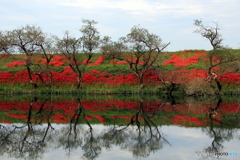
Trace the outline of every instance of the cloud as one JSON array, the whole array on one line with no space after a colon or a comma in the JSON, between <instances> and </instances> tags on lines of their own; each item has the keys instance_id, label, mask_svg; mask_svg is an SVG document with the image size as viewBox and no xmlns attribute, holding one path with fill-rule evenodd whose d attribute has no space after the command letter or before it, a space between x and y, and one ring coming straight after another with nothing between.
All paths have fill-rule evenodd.
<instances>
[{"instance_id":1,"label":"cloud","mask_svg":"<svg viewBox=\"0 0 240 160\"><path fill-rule=\"evenodd\" d=\"M57 2L58 4L59 5L64 6L77 7L81 7L90 9L103 8L108 8L108 1L104 0L98 1L100 0L66 0L68 1L64 0L66 1L61 1Z\"/></svg>"},{"instance_id":2,"label":"cloud","mask_svg":"<svg viewBox=\"0 0 240 160\"><path fill-rule=\"evenodd\" d=\"M72 7L80 7L90 9L119 9L124 11L128 11L128 12L136 15L140 15L144 13L155 14L176 14L174 13L181 14L187 14L191 13L194 14L198 14L202 12L202 9L195 5L196 4L190 5L192 3L180 3L175 0L176 4L167 2L167 1L164 2L148 0L124 0L120 1L106 0L87 0L89 1L83 0L69 0L67 1L60 1L59 0L58 5Z\"/></svg>"},{"instance_id":3,"label":"cloud","mask_svg":"<svg viewBox=\"0 0 240 160\"><path fill-rule=\"evenodd\" d=\"M0 19L1 23L0 30L11 29L28 24L36 24L41 26L47 32L62 36L62 32L65 30L73 31L76 35L80 34L78 30L82 23L81 22L82 18L87 19L92 19L100 23L97 26L102 35L108 35L116 39L129 33L131 27L138 24L152 32L161 36L165 42L171 41L169 49L173 50L192 49L208 49L209 44L203 39L194 41L198 35L191 33L194 29L193 22L194 19L202 19L204 24L208 25L212 25L212 21L218 22L222 29L221 32L226 40L229 39L227 43L231 46L239 46L239 39L235 33L237 33L239 28L240 16L235 16L240 14L240 0L201 0L203 1L195 0L33 0L10 0L6 1L0 0Z\"/></svg>"}]
</instances>

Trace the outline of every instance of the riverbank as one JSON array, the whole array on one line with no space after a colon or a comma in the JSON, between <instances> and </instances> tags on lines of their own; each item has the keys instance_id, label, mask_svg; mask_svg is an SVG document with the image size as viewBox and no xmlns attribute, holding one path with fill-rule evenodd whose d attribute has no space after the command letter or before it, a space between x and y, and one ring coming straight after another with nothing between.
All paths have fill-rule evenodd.
<instances>
[{"instance_id":1,"label":"riverbank","mask_svg":"<svg viewBox=\"0 0 240 160\"><path fill-rule=\"evenodd\" d=\"M95 88L75 89L76 88L71 89L67 88L61 89L48 89L42 88L44 89L30 89L14 87L15 88L1 87L0 90L0 95L160 95L164 97L165 97L169 96L168 90L164 90L157 88L153 89L149 88L145 88L140 90L137 88L125 88L127 87L120 88L122 87L116 88ZM208 93L202 94L194 94L190 95L185 93L184 90L177 90L173 91L171 95L176 96L215 96L222 95L235 96L240 95L240 88L233 90L224 90L220 93L212 94L206 94Z\"/></svg>"},{"instance_id":2,"label":"riverbank","mask_svg":"<svg viewBox=\"0 0 240 160\"><path fill-rule=\"evenodd\" d=\"M221 63L221 58L216 55L211 59L212 66L209 74L209 55L208 51L200 50L185 50L187 51L170 52L160 53L162 54L150 68L144 71L144 61L134 62L134 57L131 65L125 61L121 61L99 54L94 54L90 62L86 64L86 55L82 54L77 54L78 66L81 72L74 71L70 66L67 60L63 55L57 54L51 55L51 60L47 64L41 54L35 54L27 66L24 54L11 54L2 55L0 63L0 95L23 94L72 94L101 94L105 95L112 94L135 95L133 94L166 95L177 94L190 96L209 95L240 95L240 80L239 65L237 62ZM139 73L137 74L130 67L134 67L143 74L141 83ZM238 49L230 51L236 53L236 57L240 57ZM81 73L81 79L79 82L79 74Z\"/></svg>"}]
</instances>

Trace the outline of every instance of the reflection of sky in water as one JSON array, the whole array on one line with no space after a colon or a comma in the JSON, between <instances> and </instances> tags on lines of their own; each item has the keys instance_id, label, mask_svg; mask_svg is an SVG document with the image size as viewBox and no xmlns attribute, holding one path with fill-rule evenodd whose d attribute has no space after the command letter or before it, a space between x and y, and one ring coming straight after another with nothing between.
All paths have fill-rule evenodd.
<instances>
[{"instance_id":1,"label":"reflection of sky in water","mask_svg":"<svg viewBox=\"0 0 240 160\"><path fill-rule=\"evenodd\" d=\"M165 159L172 160L185 160L200 159L204 159L195 152L201 152L205 149L211 146L213 139L213 137L208 136L207 133L202 131L202 128L187 128L175 126L161 126L160 131L163 136L170 144L164 143L162 149L158 150L154 153L151 152L151 154L145 158L139 158L137 159L155 160ZM109 149L102 148L100 155L95 159L100 160L127 160L136 159L132 154L133 153L128 151L128 148L124 149L120 149L120 146L112 145L113 146ZM61 147L61 149L57 149L51 148L47 149L43 156L43 160L65 160L67 159L72 160L76 160L83 159L84 152L79 148L72 151L70 155L66 155L66 150ZM235 137L229 141L226 140L222 143L223 147L222 152L238 152L240 155L240 138L239 140L240 135L240 131L239 129L234 133ZM106 128L102 125L92 125L94 134L98 134ZM240 158L240 156L230 156L226 157L221 157L218 159L234 160ZM57 130L65 125L54 125L54 128ZM3 157L1 154L0 159L5 159L9 160L14 158L6 158L7 156ZM210 157L206 159L211 159Z\"/></svg>"}]
</instances>

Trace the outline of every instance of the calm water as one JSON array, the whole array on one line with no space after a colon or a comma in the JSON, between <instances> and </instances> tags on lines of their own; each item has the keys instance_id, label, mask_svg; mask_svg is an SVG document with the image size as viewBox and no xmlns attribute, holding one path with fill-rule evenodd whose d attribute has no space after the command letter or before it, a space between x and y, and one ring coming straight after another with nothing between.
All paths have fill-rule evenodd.
<instances>
[{"instance_id":1,"label":"calm water","mask_svg":"<svg viewBox=\"0 0 240 160\"><path fill-rule=\"evenodd\" d=\"M219 159L234 160L240 158L240 103L238 97L219 97L203 98L167 99L156 97L88 97L81 98L76 97L1 97L0 102L0 160L30 159L43 160L51 160L55 159L62 160L89 159L106 160L110 159L121 160L139 159L154 160L167 159L174 160L211 159Z\"/></svg>"}]
</instances>

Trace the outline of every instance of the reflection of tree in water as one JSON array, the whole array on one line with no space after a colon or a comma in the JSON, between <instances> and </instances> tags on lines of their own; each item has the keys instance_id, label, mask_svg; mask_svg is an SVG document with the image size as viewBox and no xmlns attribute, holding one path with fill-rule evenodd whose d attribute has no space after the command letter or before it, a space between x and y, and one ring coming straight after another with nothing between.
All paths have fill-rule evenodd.
<instances>
[{"instance_id":1,"label":"reflection of tree in water","mask_svg":"<svg viewBox=\"0 0 240 160\"><path fill-rule=\"evenodd\" d=\"M38 112L33 113L33 105L37 102L38 98L33 98L28 109L28 113L26 123L17 126L13 125L1 125L0 136L0 155L6 153L11 157L26 159L42 159L44 152L48 152L48 148L64 148L69 157L73 151L81 148L83 152L82 158L91 160L97 158L100 154L103 148L110 149L115 145L132 152L133 156L138 157L146 157L157 150L161 149L164 143L168 143L161 134L158 127L154 123L152 119L158 114L152 113L147 113L145 110L143 100L140 98L139 104L139 108L131 118L130 122L124 126L109 126L107 130L99 131L95 130L86 118L85 111L81 104L81 101L78 97L77 102L78 107L72 116L68 125L56 130L57 126L54 129L50 121L54 111L54 107L52 105L51 98L44 100L37 111ZM88 125L80 125L83 121ZM43 125L42 123L47 123Z\"/></svg>"},{"instance_id":2,"label":"reflection of tree in water","mask_svg":"<svg viewBox=\"0 0 240 160\"><path fill-rule=\"evenodd\" d=\"M163 143L169 143L161 134L158 127L156 125L153 120L154 116L156 116L156 114L154 114L154 112L150 114L145 111L144 110L143 100L140 97L139 102L139 109L133 118L133 120L131 123L137 122L136 123L138 130L138 137L134 137L132 138L137 138L137 141L133 142L131 147L129 147L130 151L132 148L132 150L134 157L146 157L150 155L150 153L154 153L157 150L162 149L163 145ZM140 116L143 120L142 125L140 122L139 118Z\"/></svg>"},{"instance_id":3,"label":"reflection of tree in water","mask_svg":"<svg viewBox=\"0 0 240 160\"><path fill-rule=\"evenodd\" d=\"M147 157L153 152L162 148L163 143L167 142L162 136L158 128L152 120L154 113L150 114L144 111L144 107L143 100L139 100L139 110L131 117L131 121L125 126L110 126L108 130L103 130L100 134L96 134L95 131L85 117L85 112L83 107L82 107L80 99L77 99L78 103L78 110L76 110L74 115L73 115L68 127L63 128L61 132L62 133L59 140L59 146L63 146L67 150L69 155L70 155L72 151L80 147L84 152L83 159L95 159L101 152L102 148L110 149L114 145L120 146L123 149L127 149L132 152L135 157ZM76 125L81 121L79 120L83 120L87 123L88 129L81 125ZM133 128L129 126L134 125Z\"/></svg>"},{"instance_id":4,"label":"reflection of tree in water","mask_svg":"<svg viewBox=\"0 0 240 160\"><path fill-rule=\"evenodd\" d=\"M93 130L90 130L86 135L84 138L85 142L82 147L82 149L84 152L84 159L94 159L101 153L102 147L99 141L101 137L96 136L95 138L93 135Z\"/></svg>"},{"instance_id":5,"label":"reflection of tree in water","mask_svg":"<svg viewBox=\"0 0 240 160\"><path fill-rule=\"evenodd\" d=\"M97 138L94 138L93 133L93 129L91 125L87 119L86 118L85 111L81 104L81 102L80 98L77 98L77 105L78 105L77 109L71 119L68 127L65 127L61 129L61 133L62 133L59 137L59 146L62 147L66 150L68 155L70 156L72 151L77 149L81 147L84 152L84 158L89 159L94 159L100 154L101 148ZM82 119L83 120L87 123L88 128L82 125L78 125Z\"/></svg>"},{"instance_id":6,"label":"reflection of tree in water","mask_svg":"<svg viewBox=\"0 0 240 160\"><path fill-rule=\"evenodd\" d=\"M207 133L206 134L210 137L213 138L213 141L212 141L210 146L205 149L203 153L206 153L201 155L203 159L210 157L219 157L218 153L224 152L224 148L223 144L225 141L229 141L234 138L234 134L238 132L239 125L239 121L240 115L238 111L233 117L232 121L227 123L215 118L219 111L220 105L222 102L222 98L219 98L216 103L215 107L209 107L209 110L207 114L210 120L208 124L210 125L207 127L202 128L202 131ZM219 123L221 124L219 126L218 122ZM233 127L237 127L238 128L233 128ZM218 125L216 126L217 123Z\"/></svg>"},{"instance_id":7,"label":"reflection of tree in water","mask_svg":"<svg viewBox=\"0 0 240 160\"><path fill-rule=\"evenodd\" d=\"M127 149L132 153L134 157L146 157L158 150L162 148L164 143L168 143L168 141L164 138L160 132L159 128L156 126L153 120L154 116L156 116L155 112L151 113L147 113L144 109L145 109L144 105L143 100L142 98L139 98L139 108L136 112L131 118L130 122L125 126L114 126L110 127L108 131L104 133L101 139L103 140L103 144L106 148L110 148L113 144L121 146L121 148L126 149ZM158 110L154 111L158 113Z\"/></svg>"},{"instance_id":8,"label":"reflection of tree in water","mask_svg":"<svg viewBox=\"0 0 240 160\"><path fill-rule=\"evenodd\" d=\"M136 110L131 110L131 115L129 121L124 125L114 125L104 126L104 129L99 131L97 126L91 125L87 118L89 116L85 110L81 103L81 98L76 98L77 106L70 119L68 125L52 125L51 123L55 108L52 104L52 99L48 98L41 102L41 104L37 111L34 110L38 98L33 98L28 108L26 122L25 124L11 125L0 125L0 155L6 154L9 156L24 159L42 159L43 155L51 148L58 149L65 149L67 155L70 156L75 151L80 149L83 152L80 158L89 160L96 159L101 153L103 149L110 149L116 146L131 153L134 157L139 158L146 157L155 152L163 148L165 144L170 145L161 132L160 127L155 124L155 120L159 121L162 118L163 110L161 109L164 104L160 103L158 107L152 108L145 104L143 99L139 98L138 103L139 103ZM239 122L240 114L239 112L232 114L230 121L224 121L224 118L221 120L213 116L221 111L221 105L222 100L218 98L216 105L212 106L212 100L209 100L208 113L205 115L209 116L208 127L201 129L213 139L210 146L204 150L210 154L223 151L223 142L234 138L235 129L229 129L233 127L239 128ZM199 110L197 108L192 107L191 109L200 114L204 114ZM171 104L172 109L173 111L175 106ZM84 122L86 125L79 124ZM192 99L192 103L196 103ZM176 110L176 113L181 111Z\"/></svg>"},{"instance_id":9,"label":"reflection of tree in water","mask_svg":"<svg viewBox=\"0 0 240 160\"><path fill-rule=\"evenodd\" d=\"M49 121L49 118L47 118L48 124L44 127L38 128L38 126L33 124L32 123L32 117L33 119L32 110L33 105L37 100L37 98L33 98L30 104L27 117L27 121L26 124L10 125L0 125L1 128L0 133L0 153L2 156L5 152L6 153L11 157L19 158L24 159L32 159L32 160L36 159L41 158L44 152L46 152L46 137L48 142L48 143L53 141L54 140L50 137L54 134L53 129ZM46 117L48 117L47 114Z\"/></svg>"},{"instance_id":10,"label":"reflection of tree in water","mask_svg":"<svg viewBox=\"0 0 240 160\"><path fill-rule=\"evenodd\" d=\"M152 136L151 134L158 134L157 132L153 133L155 132L150 133L149 130L144 129L144 126L140 127L142 131L139 131L138 127L134 126L124 127L125 128L114 126L109 126L108 131L104 131L104 133L101 138L101 143L106 149L110 149L113 145L119 146L122 148L120 149L125 149L132 153L134 157L146 157L158 150L159 150L163 148L163 144L168 143L162 136L160 138L156 136ZM139 132L144 132L142 133L139 136Z\"/></svg>"}]
</instances>

